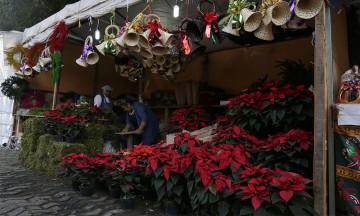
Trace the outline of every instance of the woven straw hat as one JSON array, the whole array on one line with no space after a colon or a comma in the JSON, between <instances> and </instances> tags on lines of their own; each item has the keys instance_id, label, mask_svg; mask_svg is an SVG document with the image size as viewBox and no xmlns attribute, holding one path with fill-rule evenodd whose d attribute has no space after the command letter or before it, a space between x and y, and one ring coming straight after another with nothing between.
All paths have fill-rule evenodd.
<instances>
[{"instance_id":1,"label":"woven straw hat","mask_svg":"<svg viewBox=\"0 0 360 216\"><path fill-rule=\"evenodd\" d=\"M141 50L139 45L137 44L138 45L131 46L127 45L127 48L132 51L135 52L139 53Z\"/></svg>"},{"instance_id":2,"label":"woven straw hat","mask_svg":"<svg viewBox=\"0 0 360 216\"><path fill-rule=\"evenodd\" d=\"M153 54L148 50L144 48L141 48L140 52L138 53L143 57L149 59L153 57Z\"/></svg>"},{"instance_id":3,"label":"woven straw hat","mask_svg":"<svg viewBox=\"0 0 360 216\"><path fill-rule=\"evenodd\" d=\"M259 28L260 25L262 20L262 16L261 12L257 11L258 12L254 12L248 9L249 8L245 8L241 10L241 15L243 16L244 24L244 30L248 32L252 32Z\"/></svg>"},{"instance_id":4,"label":"woven straw hat","mask_svg":"<svg viewBox=\"0 0 360 216\"><path fill-rule=\"evenodd\" d=\"M129 76L129 81L133 82L137 82L137 80L135 76Z\"/></svg>"},{"instance_id":5,"label":"woven straw hat","mask_svg":"<svg viewBox=\"0 0 360 216\"><path fill-rule=\"evenodd\" d=\"M174 55L170 57L170 59L171 63L175 64L179 62L179 57L178 56L174 56Z\"/></svg>"},{"instance_id":6,"label":"woven straw hat","mask_svg":"<svg viewBox=\"0 0 360 216\"><path fill-rule=\"evenodd\" d=\"M125 32L119 37L114 39L117 44L122 47L125 47L125 39L124 41L125 37L125 34L126 36Z\"/></svg>"},{"instance_id":7,"label":"woven straw hat","mask_svg":"<svg viewBox=\"0 0 360 216\"><path fill-rule=\"evenodd\" d=\"M158 74L158 68L154 66L152 67L150 68L152 69L150 69L152 73Z\"/></svg>"},{"instance_id":8,"label":"woven straw hat","mask_svg":"<svg viewBox=\"0 0 360 216\"><path fill-rule=\"evenodd\" d=\"M269 13L271 17L272 22L276 25L279 26L284 25L289 19L291 15L290 8L289 4L287 2L283 1L279 1L272 6L267 9L267 13Z\"/></svg>"},{"instance_id":9,"label":"woven straw hat","mask_svg":"<svg viewBox=\"0 0 360 216\"><path fill-rule=\"evenodd\" d=\"M171 70L175 73L180 72L181 68L180 64L176 63L178 64L173 64L173 67L172 65Z\"/></svg>"},{"instance_id":10,"label":"woven straw hat","mask_svg":"<svg viewBox=\"0 0 360 216\"><path fill-rule=\"evenodd\" d=\"M266 25L262 22L260 26L254 33L255 37L264 40L269 41L274 40L274 38L272 30L272 23Z\"/></svg>"},{"instance_id":11,"label":"woven straw hat","mask_svg":"<svg viewBox=\"0 0 360 216\"><path fill-rule=\"evenodd\" d=\"M124 40L126 45L132 47L137 46L139 42L139 38L140 38L138 33L134 30L136 29L132 29L128 30L125 34L125 38Z\"/></svg>"},{"instance_id":12,"label":"woven straw hat","mask_svg":"<svg viewBox=\"0 0 360 216\"><path fill-rule=\"evenodd\" d=\"M159 28L158 30L161 36L161 41L165 47L167 47L174 41L175 37L174 35L164 31L163 30Z\"/></svg>"},{"instance_id":13,"label":"woven straw hat","mask_svg":"<svg viewBox=\"0 0 360 216\"><path fill-rule=\"evenodd\" d=\"M166 73L166 76L170 78L174 78L175 77L173 72L170 68Z\"/></svg>"},{"instance_id":14,"label":"woven straw hat","mask_svg":"<svg viewBox=\"0 0 360 216\"><path fill-rule=\"evenodd\" d=\"M296 3L295 10L295 14L299 17L305 19L310 19L316 16L320 11L323 5L324 1L322 0L297 0Z\"/></svg>"},{"instance_id":15,"label":"woven straw hat","mask_svg":"<svg viewBox=\"0 0 360 216\"><path fill-rule=\"evenodd\" d=\"M142 47L147 49L150 48L150 44L148 40L149 36L151 32L150 28L149 30L148 28L146 31L139 35L139 45Z\"/></svg>"},{"instance_id":16,"label":"woven straw hat","mask_svg":"<svg viewBox=\"0 0 360 216\"><path fill-rule=\"evenodd\" d=\"M227 25L223 28L222 27L222 32L226 32L225 33L237 36L240 36L240 34L238 30L237 29L233 29L232 20L233 20L233 16L231 16L230 20Z\"/></svg>"},{"instance_id":17,"label":"woven straw hat","mask_svg":"<svg viewBox=\"0 0 360 216\"><path fill-rule=\"evenodd\" d=\"M143 59L143 67L151 67L152 66L154 62L152 58L148 59Z\"/></svg>"},{"instance_id":18,"label":"woven straw hat","mask_svg":"<svg viewBox=\"0 0 360 216\"><path fill-rule=\"evenodd\" d=\"M172 65L171 61L169 60L171 59L166 59L164 65L165 68L170 68Z\"/></svg>"},{"instance_id":19,"label":"woven straw hat","mask_svg":"<svg viewBox=\"0 0 360 216\"><path fill-rule=\"evenodd\" d=\"M125 77L129 77L129 75L127 71L123 71L125 72L120 72L120 76Z\"/></svg>"},{"instance_id":20,"label":"woven straw hat","mask_svg":"<svg viewBox=\"0 0 360 216\"><path fill-rule=\"evenodd\" d=\"M166 60L164 56L156 56L155 59L156 64L161 65L163 65L164 64Z\"/></svg>"},{"instance_id":21,"label":"woven straw hat","mask_svg":"<svg viewBox=\"0 0 360 216\"><path fill-rule=\"evenodd\" d=\"M155 55L159 55L157 56L164 55L168 54L168 50L159 42L158 42L151 48L151 52Z\"/></svg>"}]
</instances>

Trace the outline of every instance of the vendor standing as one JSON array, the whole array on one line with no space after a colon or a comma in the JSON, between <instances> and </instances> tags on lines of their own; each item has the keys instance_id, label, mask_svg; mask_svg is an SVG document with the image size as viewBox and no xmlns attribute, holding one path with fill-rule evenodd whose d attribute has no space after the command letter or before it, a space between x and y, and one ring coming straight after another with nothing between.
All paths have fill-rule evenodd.
<instances>
[{"instance_id":1,"label":"vendor standing","mask_svg":"<svg viewBox=\"0 0 360 216\"><path fill-rule=\"evenodd\" d=\"M94 105L98 106L99 107L103 108L104 112L105 111L111 112L112 110L112 103L109 97L110 93L114 90L113 89L110 85L106 85L102 87L102 93L99 94L95 96L94 101Z\"/></svg>"},{"instance_id":2,"label":"vendor standing","mask_svg":"<svg viewBox=\"0 0 360 216\"><path fill-rule=\"evenodd\" d=\"M157 142L160 134L159 124L155 116L149 108L142 103L135 100L134 98L128 96L120 102L120 106L127 112L126 117L126 126L122 132L135 131L136 135L133 136L134 144L140 144L142 139L143 145L151 145ZM141 135L141 137L138 136Z\"/></svg>"}]
</instances>

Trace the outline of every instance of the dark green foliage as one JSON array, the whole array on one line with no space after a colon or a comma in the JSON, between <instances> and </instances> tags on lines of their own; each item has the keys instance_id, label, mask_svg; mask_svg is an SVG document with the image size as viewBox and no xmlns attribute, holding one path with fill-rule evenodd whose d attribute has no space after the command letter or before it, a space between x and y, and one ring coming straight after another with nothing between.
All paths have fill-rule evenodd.
<instances>
[{"instance_id":1,"label":"dark green foliage","mask_svg":"<svg viewBox=\"0 0 360 216\"><path fill-rule=\"evenodd\" d=\"M22 79L18 77L14 76L12 76L8 78L2 83L1 84L1 92L6 96L11 99L20 99L29 88L29 83L26 79Z\"/></svg>"},{"instance_id":2,"label":"dark green foliage","mask_svg":"<svg viewBox=\"0 0 360 216\"><path fill-rule=\"evenodd\" d=\"M79 1L77 0L22 0L0 0L0 30L5 31L16 30L21 31L34 25L43 20L62 9L66 4L70 4Z\"/></svg>"},{"instance_id":3,"label":"dark green foliage","mask_svg":"<svg viewBox=\"0 0 360 216\"><path fill-rule=\"evenodd\" d=\"M277 67L282 71L278 74L281 75L282 79L281 81L285 83L289 83L293 85L303 85L307 86L314 85L314 70L313 66L309 64L307 67L301 60L297 61L287 59L284 61L277 61Z\"/></svg>"},{"instance_id":4,"label":"dark green foliage","mask_svg":"<svg viewBox=\"0 0 360 216\"><path fill-rule=\"evenodd\" d=\"M50 110L46 108L38 107L40 108L31 108L28 113L28 115L37 115L44 116L44 111L46 110Z\"/></svg>"}]
</instances>

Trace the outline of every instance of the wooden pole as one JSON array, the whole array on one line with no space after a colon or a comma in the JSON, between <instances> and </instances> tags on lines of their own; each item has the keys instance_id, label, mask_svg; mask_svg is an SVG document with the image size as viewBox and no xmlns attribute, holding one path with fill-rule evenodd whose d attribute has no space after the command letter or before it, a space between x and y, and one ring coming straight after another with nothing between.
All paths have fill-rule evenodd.
<instances>
[{"instance_id":1,"label":"wooden pole","mask_svg":"<svg viewBox=\"0 0 360 216\"><path fill-rule=\"evenodd\" d=\"M332 58L332 55L329 56L329 49L331 49L331 32L326 31L327 25L331 25L330 19L327 16L327 7L325 3L322 9L315 19L315 87L315 111L314 134L314 163L313 165L314 169L313 174L314 190L314 210L320 215L328 215L328 181L327 177L328 173L327 159L328 132L327 127L328 129L329 105L329 97L332 93L333 89L329 89L328 85L332 85L332 76L328 76L330 72L328 66L329 59L328 56Z\"/></svg>"},{"instance_id":2,"label":"wooden pole","mask_svg":"<svg viewBox=\"0 0 360 216\"><path fill-rule=\"evenodd\" d=\"M60 82L60 77L59 79L54 85L53 97L52 106L52 110L54 110L57 102L59 88Z\"/></svg>"}]
</instances>

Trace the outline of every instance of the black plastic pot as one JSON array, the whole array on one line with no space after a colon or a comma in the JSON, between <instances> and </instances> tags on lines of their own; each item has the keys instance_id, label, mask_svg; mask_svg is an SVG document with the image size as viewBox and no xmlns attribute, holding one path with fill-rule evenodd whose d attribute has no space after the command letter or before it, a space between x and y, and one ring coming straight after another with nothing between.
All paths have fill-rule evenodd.
<instances>
[{"instance_id":1,"label":"black plastic pot","mask_svg":"<svg viewBox=\"0 0 360 216\"><path fill-rule=\"evenodd\" d=\"M109 190L109 197L116 199L117 199L121 198L119 197L123 195L122 189L117 187L111 187L110 185Z\"/></svg>"},{"instance_id":2,"label":"black plastic pot","mask_svg":"<svg viewBox=\"0 0 360 216\"><path fill-rule=\"evenodd\" d=\"M154 201L158 198L157 197L156 195L157 195L155 190L143 190L141 191L142 197L143 199L147 201Z\"/></svg>"},{"instance_id":3,"label":"black plastic pot","mask_svg":"<svg viewBox=\"0 0 360 216\"><path fill-rule=\"evenodd\" d=\"M122 209L133 209L134 207L134 198L124 199L122 197L121 201L121 205Z\"/></svg>"},{"instance_id":4,"label":"black plastic pot","mask_svg":"<svg viewBox=\"0 0 360 216\"><path fill-rule=\"evenodd\" d=\"M105 185L105 181L104 181L97 179L95 181L95 189L100 190L107 190L106 186Z\"/></svg>"},{"instance_id":5,"label":"black plastic pot","mask_svg":"<svg viewBox=\"0 0 360 216\"><path fill-rule=\"evenodd\" d=\"M171 201L165 202L164 200L164 207L166 216L176 216L180 215L179 212L179 205Z\"/></svg>"},{"instance_id":6,"label":"black plastic pot","mask_svg":"<svg viewBox=\"0 0 360 216\"><path fill-rule=\"evenodd\" d=\"M53 136L55 141L58 142L63 142L64 141L64 137L60 135L55 135Z\"/></svg>"},{"instance_id":7,"label":"black plastic pot","mask_svg":"<svg viewBox=\"0 0 360 216\"><path fill-rule=\"evenodd\" d=\"M81 189L79 187L81 183L77 181L73 180L72 179L71 183L73 190L78 191Z\"/></svg>"},{"instance_id":8,"label":"black plastic pot","mask_svg":"<svg viewBox=\"0 0 360 216\"><path fill-rule=\"evenodd\" d=\"M80 187L80 195L85 197L89 197L89 196L93 195L94 191L94 187L90 186L85 186L87 187L81 186Z\"/></svg>"}]
</instances>

